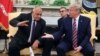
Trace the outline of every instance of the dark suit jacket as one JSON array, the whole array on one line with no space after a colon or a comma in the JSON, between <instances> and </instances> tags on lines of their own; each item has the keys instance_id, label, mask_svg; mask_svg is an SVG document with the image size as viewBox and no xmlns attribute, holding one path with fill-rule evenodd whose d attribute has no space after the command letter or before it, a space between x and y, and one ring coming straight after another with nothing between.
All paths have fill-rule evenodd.
<instances>
[{"instance_id":1,"label":"dark suit jacket","mask_svg":"<svg viewBox=\"0 0 100 56\"><path fill-rule=\"evenodd\" d=\"M84 45L89 42L91 35L91 30L90 23L90 19L86 17L82 16L79 17L78 28L78 38L77 36L78 40L78 45L82 46L82 47L86 46ZM71 44L72 44L72 18L68 17L62 21L62 25L59 31L55 33L53 33L53 35L55 39L56 41L56 39L61 37L63 33L64 34L66 35L66 37L64 37L63 41L67 42Z\"/></svg>"},{"instance_id":2,"label":"dark suit jacket","mask_svg":"<svg viewBox=\"0 0 100 56\"><path fill-rule=\"evenodd\" d=\"M24 27L20 26L19 28L18 26L18 30L14 37L16 38L16 37L23 40L24 41L28 41L29 35L30 35L30 31L32 19L32 13L27 13L29 14L21 14L17 17L11 20L10 23L12 26L16 27L18 22L24 21L27 20L29 21L27 28L26 26ZM42 36L45 31L46 24L44 20L42 18L38 21L37 22L37 23L35 27L35 32L34 37L31 38L33 38L32 41L32 42L37 39L38 39Z\"/></svg>"},{"instance_id":3,"label":"dark suit jacket","mask_svg":"<svg viewBox=\"0 0 100 56\"><path fill-rule=\"evenodd\" d=\"M63 18L63 17L62 17L58 19L58 28L59 30L62 24Z\"/></svg>"},{"instance_id":4,"label":"dark suit jacket","mask_svg":"<svg viewBox=\"0 0 100 56\"><path fill-rule=\"evenodd\" d=\"M65 19L67 19L65 18L70 16L68 14L66 17L62 17L58 19L58 28L59 30L62 24L62 21Z\"/></svg>"}]
</instances>

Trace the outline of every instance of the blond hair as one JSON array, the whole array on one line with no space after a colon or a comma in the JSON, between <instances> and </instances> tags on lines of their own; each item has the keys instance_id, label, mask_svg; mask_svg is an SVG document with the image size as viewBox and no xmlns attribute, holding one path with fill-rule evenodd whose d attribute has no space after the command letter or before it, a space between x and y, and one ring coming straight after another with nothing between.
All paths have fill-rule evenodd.
<instances>
[{"instance_id":1,"label":"blond hair","mask_svg":"<svg viewBox=\"0 0 100 56\"><path fill-rule=\"evenodd\" d=\"M74 3L76 4L72 4L67 8L71 9L69 8L74 8L78 10L79 10L79 13L81 9L81 5L79 4Z\"/></svg>"}]
</instances>

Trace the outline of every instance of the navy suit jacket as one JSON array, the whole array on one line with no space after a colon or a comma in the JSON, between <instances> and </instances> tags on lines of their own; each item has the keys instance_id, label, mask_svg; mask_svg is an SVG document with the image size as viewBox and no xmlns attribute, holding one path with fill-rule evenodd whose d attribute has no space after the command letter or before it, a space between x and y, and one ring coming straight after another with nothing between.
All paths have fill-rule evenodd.
<instances>
[{"instance_id":1,"label":"navy suit jacket","mask_svg":"<svg viewBox=\"0 0 100 56\"><path fill-rule=\"evenodd\" d=\"M30 34L30 31L32 19L32 13L27 13L29 14L21 14L17 17L11 20L10 23L12 26L16 27L18 22L25 21L26 20L30 21L26 24L28 24L28 26L23 26L25 27L20 26L19 25L18 30L14 37L15 38L17 38L23 41L27 42ZM44 34L46 25L46 23L42 18L38 21L37 22L37 23L35 27L35 32L34 37L33 36L31 42L32 40L32 42L37 39L40 39L43 34Z\"/></svg>"},{"instance_id":2,"label":"navy suit jacket","mask_svg":"<svg viewBox=\"0 0 100 56\"><path fill-rule=\"evenodd\" d=\"M62 24L62 22L64 18L62 17L58 19L58 28L59 30Z\"/></svg>"},{"instance_id":3,"label":"navy suit jacket","mask_svg":"<svg viewBox=\"0 0 100 56\"><path fill-rule=\"evenodd\" d=\"M86 44L87 43L91 42L89 41L91 36L91 32L90 19L86 17L82 16L79 17L78 26L78 35L77 33L78 38L77 36L78 42L78 46L80 46L84 47ZM62 38L60 37L64 34L67 36L63 38L63 41L67 42L71 44L72 44L72 18L68 17L62 21L62 25L59 31L54 33L53 32L54 39L55 37L55 40L59 38Z\"/></svg>"}]
</instances>

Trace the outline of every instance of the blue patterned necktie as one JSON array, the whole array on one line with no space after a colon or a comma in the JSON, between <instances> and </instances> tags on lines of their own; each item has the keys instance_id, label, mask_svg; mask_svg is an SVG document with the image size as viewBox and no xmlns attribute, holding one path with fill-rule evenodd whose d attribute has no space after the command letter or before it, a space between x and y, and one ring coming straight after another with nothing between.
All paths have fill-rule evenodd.
<instances>
[{"instance_id":1,"label":"blue patterned necktie","mask_svg":"<svg viewBox=\"0 0 100 56\"><path fill-rule=\"evenodd\" d=\"M35 29L35 21L33 21L31 28L30 36L28 40L29 44L31 42L34 37Z\"/></svg>"}]
</instances>

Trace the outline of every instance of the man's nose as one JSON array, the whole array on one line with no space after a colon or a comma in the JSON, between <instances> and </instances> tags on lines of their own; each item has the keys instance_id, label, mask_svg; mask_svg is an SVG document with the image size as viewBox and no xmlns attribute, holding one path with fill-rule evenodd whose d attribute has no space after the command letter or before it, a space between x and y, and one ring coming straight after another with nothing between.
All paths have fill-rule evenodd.
<instances>
[{"instance_id":1,"label":"man's nose","mask_svg":"<svg viewBox=\"0 0 100 56\"><path fill-rule=\"evenodd\" d=\"M42 15L38 15L39 19L41 16Z\"/></svg>"}]
</instances>

